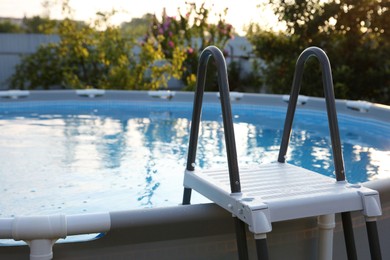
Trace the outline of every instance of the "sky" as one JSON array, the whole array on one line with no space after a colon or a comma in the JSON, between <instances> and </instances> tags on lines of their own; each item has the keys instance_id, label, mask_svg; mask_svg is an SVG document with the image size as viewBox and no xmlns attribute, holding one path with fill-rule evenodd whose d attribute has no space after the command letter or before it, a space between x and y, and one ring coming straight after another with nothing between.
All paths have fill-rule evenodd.
<instances>
[{"instance_id":1,"label":"sky","mask_svg":"<svg viewBox=\"0 0 390 260\"><path fill-rule=\"evenodd\" d=\"M173 16L177 15L177 8L180 7L181 12L184 14L186 10L185 0L145 0L141 1L137 0L69 0L69 4L74 10L74 19L86 21L91 21L95 16L96 12L102 12L114 10L120 11L111 19L113 24L118 25L124 21L129 21L133 18L140 17L147 13L160 15L165 6L168 15ZM246 0L242 1L232 0L190 0L187 2L195 2L199 5L206 1L206 6L210 8L210 15L222 13L225 8L229 8L226 17L226 21L232 24L238 34L244 35L243 27L251 22L255 22L264 26L271 26L277 24L277 19L273 14L269 7L262 11L256 6L267 0ZM53 0L49 1L53 5L48 13L43 6L44 0L0 0L0 17L22 18L25 16L30 17L36 15L48 15L53 19L60 19L64 17L61 14L61 4L53 4L54 3L61 3L61 0ZM210 18L210 22L213 22L218 18L214 17L214 21Z\"/></svg>"}]
</instances>

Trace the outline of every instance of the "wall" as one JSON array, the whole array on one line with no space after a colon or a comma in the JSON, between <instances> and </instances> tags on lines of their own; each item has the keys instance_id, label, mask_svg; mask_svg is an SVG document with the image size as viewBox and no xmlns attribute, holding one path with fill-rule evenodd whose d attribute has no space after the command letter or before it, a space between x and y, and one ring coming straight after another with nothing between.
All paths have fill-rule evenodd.
<instances>
[{"instance_id":1,"label":"wall","mask_svg":"<svg viewBox=\"0 0 390 260\"><path fill-rule=\"evenodd\" d=\"M8 84L7 80L14 72L15 66L20 62L21 56L30 54L35 52L40 45L45 44L52 42L57 42L61 39L56 35L29 34L14 34L0 33L0 89L8 89Z\"/></svg>"}]
</instances>

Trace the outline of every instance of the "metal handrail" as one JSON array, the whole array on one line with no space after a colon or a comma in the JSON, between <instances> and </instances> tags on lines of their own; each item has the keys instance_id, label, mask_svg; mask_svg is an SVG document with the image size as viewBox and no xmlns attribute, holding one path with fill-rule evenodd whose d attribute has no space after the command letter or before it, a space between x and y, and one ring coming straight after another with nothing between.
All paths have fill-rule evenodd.
<instances>
[{"instance_id":1,"label":"metal handrail","mask_svg":"<svg viewBox=\"0 0 390 260\"><path fill-rule=\"evenodd\" d=\"M335 103L335 99L333 87L333 82L330 64L329 60L325 52L321 49L317 47L309 47L302 52L297 61L294 76L284 127L281 145L279 151L278 162L284 163L286 159L286 155L288 146L295 112L302 79L305 62L311 57L314 56L318 59L322 70L322 79L326 103L329 127L330 131L334 164L335 166L336 181L345 181L345 176L344 163L341 146Z\"/></svg>"},{"instance_id":2,"label":"metal handrail","mask_svg":"<svg viewBox=\"0 0 390 260\"><path fill-rule=\"evenodd\" d=\"M206 81L207 65L211 56L213 57L217 68L218 82L222 112L225 138L230 181L231 193L237 193L241 192L241 188L240 181L235 140L231 108L230 102L229 87L227 73L227 68L224 56L218 48L214 46L209 46L202 51L199 60L197 81L193 111L188 153L186 170L194 171L196 155L199 130L200 121L202 109L202 102L204 93L204 89Z\"/></svg>"},{"instance_id":3,"label":"metal handrail","mask_svg":"<svg viewBox=\"0 0 390 260\"><path fill-rule=\"evenodd\" d=\"M231 193L241 193L241 188L234 132L230 100L229 87L227 73L227 68L224 56L220 50L214 46L209 46L202 51L199 60L197 75L197 80L194 101L188 153L186 169L188 171L194 171L201 115L202 111L202 104L206 80L207 66L210 57L213 57L217 68L217 74L222 112L225 139L227 155ZM245 223L236 217L234 217L238 252L240 260L247 260L248 258L247 244L246 239ZM191 196L191 188L185 188L183 195L183 205L189 204Z\"/></svg>"},{"instance_id":4,"label":"metal handrail","mask_svg":"<svg viewBox=\"0 0 390 260\"><path fill-rule=\"evenodd\" d=\"M302 52L297 61L293 81L283 132L281 144L278 157L278 162L285 163L287 150L291 133L294 116L295 112L302 79L305 62L311 57L314 56L318 59L322 70L322 78L326 103L329 127L330 131L335 172L337 181L345 181L345 175L344 164L341 146L335 103L332 74L329 60L325 52L321 49L317 47L309 47ZM356 248L352 223L350 212L341 213L348 258L350 260L357 259Z\"/></svg>"}]
</instances>

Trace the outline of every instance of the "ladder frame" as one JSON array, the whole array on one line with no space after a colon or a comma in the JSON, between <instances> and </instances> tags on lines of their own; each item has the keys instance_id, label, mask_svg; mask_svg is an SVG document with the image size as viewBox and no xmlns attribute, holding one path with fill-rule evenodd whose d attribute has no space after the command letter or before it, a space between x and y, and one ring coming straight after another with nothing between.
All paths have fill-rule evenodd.
<instances>
[{"instance_id":1,"label":"ladder frame","mask_svg":"<svg viewBox=\"0 0 390 260\"><path fill-rule=\"evenodd\" d=\"M292 87L291 91L286 115L281 144L278 157L278 162L285 163L288 146L292 129L292 126L300 90L304 70L304 66L307 60L311 57L317 57L322 71L322 80L327 111L328 121L331 139L332 152L335 170L336 179L339 183L346 181L345 170L337 118L334 90L330 62L325 52L321 49L317 47L309 47L302 52L298 58L296 63ZM357 259L356 247L355 242L351 215L350 212L342 212L341 214L348 259L353 260ZM369 235L369 242L371 255L372 259L381 259L380 247L377 229L376 220L367 219L366 224L367 231Z\"/></svg>"},{"instance_id":2,"label":"ladder frame","mask_svg":"<svg viewBox=\"0 0 390 260\"><path fill-rule=\"evenodd\" d=\"M231 192L239 194L241 189L234 133L231 108L226 62L222 52L216 46L209 46L203 50L200 56L198 66L196 87L194 101L188 153L186 168L189 171L194 171L195 165L197 146L198 140L203 98L206 80L207 66L210 58L213 57L217 68L217 76L223 117L224 133L226 145L227 157ZM237 245L240 259L248 259L246 236L246 228L245 223L235 217L234 218L237 239ZM183 201L183 205L190 204L191 194L191 188L184 188Z\"/></svg>"},{"instance_id":3,"label":"ladder frame","mask_svg":"<svg viewBox=\"0 0 390 260\"><path fill-rule=\"evenodd\" d=\"M199 61L197 81L194 100L188 155L187 159L186 172L194 172L197 146L202 108L204 89L206 81L207 65L210 57L213 57L217 68L218 83L222 110L224 133L225 137L230 185L232 196L241 194L241 185L236 150L228 83L226 62L222 53L216 46L209 46L201 53ZM339 133L330 62L324 51L316 47L309 47L302 52L297 61L284 127L282 139L278 157L278 163L285 163L287 150L300 89L303 74L304 64L312 56L316 57L319 61L322 72L322 78L325 96L329 126L331 138L333 157L337 182L346 183L343 157ZM357 259L356 249L350 212L341 212L348 259ZM376 223L376 218L372 217L368 214L366 217L368 235L371 255L372 259L381 259L380 245ZM248 259L245 229L245 223L234 216L236 227L237 244L240 259ZM268 251L265 233L264 236L255 236L258 255L258 259L268 259ZM190 204L191 194L191 188L185 187L183 197L183 204Z\"/></svg>"}]
</instances>

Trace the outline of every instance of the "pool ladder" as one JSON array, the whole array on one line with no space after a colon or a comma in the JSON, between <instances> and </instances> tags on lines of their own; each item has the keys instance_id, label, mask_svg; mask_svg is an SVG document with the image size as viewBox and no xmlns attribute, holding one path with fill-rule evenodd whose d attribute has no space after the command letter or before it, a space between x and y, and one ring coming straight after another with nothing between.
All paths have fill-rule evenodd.
<instances>
[{"instance_id":1,"label":"pool ladder","mask_svg":"<svg viewBox=\"0 0 390 260\"><path fill-rule=\"evenodd\" d=\"M194 100L188 155L184 179L184 185L183 204L190 204L192 188L231 213L234 219L239 260L248 259L246 235L246 224L255 237L258 259L269 259L266 234L272 230L272 222L318 216L319 234L318 259L332 259L332 247L334 223L334 213L341 213L345 240L348 259L357 259L351 216L350 211L360 211L365 216L371 259L381 259L381 253L376 221L376 217L381 215L381 207L378 192L359 185L349 184L346 180L336 112L330 63L325 52L316 47L310 47L303 51L297 61L286 117L279 154L277 162L239 169L238 165L231 109L226 63L222 53L216 46L209 46L201 53L198 68L197 82ZM288 146L302 78L304 65L307 59L314 55L319 61L321 67L335 169L336 181L332 178L286 163L285 159ZM226 146L228 169L200 170L195 168L195 163L207 66L210 57L213 57L216 64Z\"/></svg>"}]
</instances>

